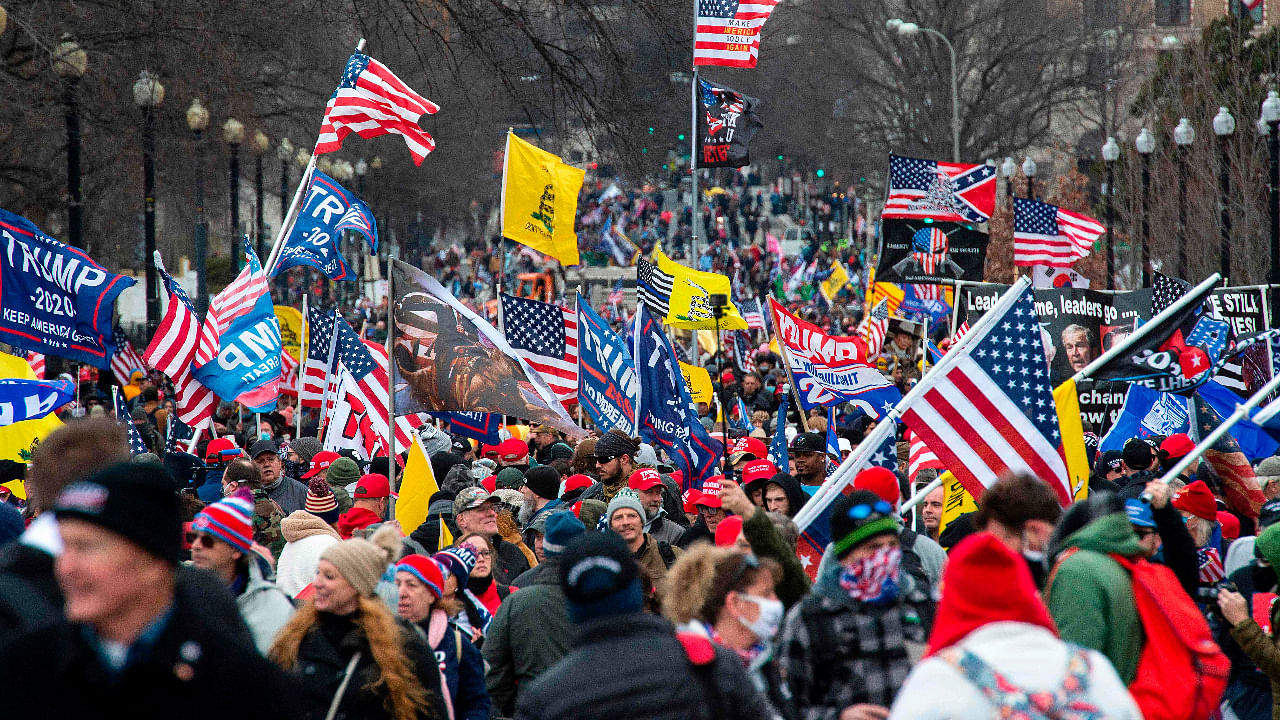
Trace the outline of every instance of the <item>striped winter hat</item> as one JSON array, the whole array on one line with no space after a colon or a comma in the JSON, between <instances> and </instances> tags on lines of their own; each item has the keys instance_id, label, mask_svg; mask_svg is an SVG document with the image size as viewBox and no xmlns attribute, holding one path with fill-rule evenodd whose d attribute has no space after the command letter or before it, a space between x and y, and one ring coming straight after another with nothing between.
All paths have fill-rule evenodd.
<instances>
[{"instance_id":1,"label":"striped winter hat","mask_svg":"<svg viewBox=\"0 0 1280 720\"><path fill-rule=\"evenodd\" d=\"M339 514L337 501L332 490L326 481L320 476L311 478L309 485L304 507L307 512L314 514L331 524L337 520Z\"/></svg>"},{"instance_id":2,"label":"striped winter hat","mask_svg":"<svg viewBox=\"0 0 1280 720\"><path fill-rule=\"evenodd\" d=\"M437 599L441 597L443 593L442 589L444 584L442 571L434 559L418 554L410 554L401 558L396 566L396 571L408 572L414 576L433 592Z\"/></svg>"},{"instance_id":3,"label":"striped winter hat","mask_svg":"<svg viewBox=\"0 0 1280 720\"><path fill-rule=\"evenodd\" d=\"M240 488L234 494L207 506L196 516L192 524L192 529L197 532L207 533L224 541L243 552L248 552L253 542L253 527L254 505L252 492L246 488Z\"/></svg>"}]
</instances>

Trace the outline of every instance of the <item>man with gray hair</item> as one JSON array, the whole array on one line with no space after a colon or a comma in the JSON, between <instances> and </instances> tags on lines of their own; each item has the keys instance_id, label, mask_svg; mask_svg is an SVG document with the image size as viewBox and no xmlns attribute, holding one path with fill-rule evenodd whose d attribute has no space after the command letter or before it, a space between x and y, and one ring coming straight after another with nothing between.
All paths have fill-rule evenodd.
<instances>
[{"instance_id":1,"label":"man with gray hair","mask_svg":"<svg viewBox=\"0 0 1280 720\"><path fill-rule=\"evenodd\" d=\"M1078 324L1073 323L1064 328L1061 334L1062 343L1064 348L1065 356L1073 372L1078 372L1084 369L1094 358L1092 331Z\"/></svg>"}]
</instances>

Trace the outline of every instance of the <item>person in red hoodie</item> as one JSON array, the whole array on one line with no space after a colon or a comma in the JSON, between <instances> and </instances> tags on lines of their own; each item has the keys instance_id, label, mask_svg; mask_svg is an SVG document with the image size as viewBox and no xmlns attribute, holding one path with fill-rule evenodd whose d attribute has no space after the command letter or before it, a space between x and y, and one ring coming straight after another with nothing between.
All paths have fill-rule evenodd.
<instances>
[{"instance_id":1,"label":"person in red hoodie","mask_svg":"<svg viewBox=\"0 0 1280 720\"><path fill-rule=\"evenodd\" d=\"M1062 642L1024 559L987 531L967 538L953 549L944 576L941 598L924 659L910 672L890 711L889 720L901 718L915 720L1021 717L1033 708L1037 717L1066 717L1064 709L1076 712L1069 717L1103 717L1115 720L1135 720L1142 716L1109 660L1100 653Z\"/></svg>"},{"instance_id":2,"label":"person in red hoodie","mask_svg":"<svg viewBox=\"0 0 1280 720\"><path fill-rule=\"evenodd\" d=\"M355 531L364 529L372 525L384 522L388 508L390 492L389 480L386 476L379 474L365 474L360 478L353 493L353 507L339 517L337 529L343 539L351 538Z\"/></svg>"}]
</instances>

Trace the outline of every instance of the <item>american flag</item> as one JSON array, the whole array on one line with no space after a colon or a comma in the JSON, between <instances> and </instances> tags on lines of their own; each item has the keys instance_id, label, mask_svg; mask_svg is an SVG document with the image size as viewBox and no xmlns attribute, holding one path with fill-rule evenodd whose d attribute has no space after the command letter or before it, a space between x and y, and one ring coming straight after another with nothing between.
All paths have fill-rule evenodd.
<instances>
[{"instance_id":1,"label":"american flag","mask_svg":"<svg viewBox=\"0 0 1280 720\"><path fill-rule=\"evenodd\" d=\"M986 222L995 210L996 181L995 168L984 164L974 165L911 158L890 154L890 190L882 214L883 219L931 218L935 220L962 222Z\"/></svg>"},{"instance_id":2,"label":"american flag","mask_svg":"<svg viewBox=\"0 0 1280 720\"><path fill-rule=\"evenodd\" d=\"M209 310L200 333L200 341L195 354L195 365L200 368L215 359L221 346L221 336L236 319L252 311L261 297L269 292L267 273L263 272L257 257L250 244L249 239L245 235L243 248L248 260L239 275L225 288L211 299Z\"/></svg>"},{"instance_id":3,"label":"american flag","mask_svg":"<svg viewBox=\"0 0 1280 720\"><path fill-rule=\"evenodd\" d=\"M130 411L122 393L115 391L114 396L116 422L126 428L129 438L131 453L135 455L145 453L150 451L143 442L137 427L133 424Z\"/></svg>"},{"instance_id":4,"label":"american flag","mask_svg":"<svg viewBox=\"0 0 1280 720\"><path fill-rule=\"evenodd\" d=\"M299 367L299 362L292 357L288 352L281 352L281 376L280 389L282 393L297 396L299 391L299 380L297 371Z\"/></svg>"},{"instance_id":5,"label":"american flag","mask_svg":"<svg viewBox=\"0 0 1280 720\"><path fill-rule=\"evenodd\" d=\"M749 329L754 329L763 331L767 329L762 307L758 298L752 298L738 301L737 305L741 315L746 322Z\"/></svg>"},{"instance_id":6,"label":"american flag","mask_svg":"<svg viewBox=\"0 0 1280 720\"><path fill-rule=\"evenodd\" d=\"M139 368L145 372L148 366L141 356L136 351L128 337L118 325L114 330L114 341L117 348L110 361L110 367L119 384L124 385L129 383L132 371Z\"/></svg>"},{"instance_id":7,"label":"american flag","mask_svg":"<svg viewBox=\"0 0 1280 720\"><path fill-rule=\"evenodd\" d=\"M1027 198L1014 198L1014 264L1020 266L1046 265L1054 267L1067 267L1088 255L1094 242L1105 233L1105 227L1097 221L1082 214L1063 209L1054 205Z\"/></svg>"},{"instance_id":8,"label":"american flag","mask_svg":"<svg viewBox=\"0 0 1280 720\"><path fill-rule=\"evenodd\" d=\"M622 281L620 278L611 290L607 298L607 304L614 305L621 303L624 299L624 290Z\"/></svg>"},{"instance_id":9,"label":"american flag","mask_svg":"<svg viewBox=\"0 0 1280 720\"><path fill-rule=\"evenodd\" d=\"M913 485L917 482L918 472L923 469L932 469L941 470L945 467L937 457L916 434L908 429L907 434L909 445L909 454L908 465L909 477Z\"/></svg>"},{"instance_id":10,"label":"american flag","mask_svg":"<svg viewBox=\"0 0 1280 720\"><path fill-rule=\"evenodd\" d=\"M637 296L638 304L645 304L653 315L660 320L666 318L670 311L670 298L674 285L674 277L660 269L657 265L642 257L637 261Z\"/></svg>"},{"instance_id":11,"label":"american flag","mask_svg":"<svg viewBox=\"0 0 1280 720\"><path fill-rule=\"evenodd\" d=\"M881 299L862 322L855 335L863 337L867 345L867 357L874 357L880 354L887 332L889 320L887 299Z\"/></svg>"},{"instance_id":12,"label":"american flag","mask_svg":"<svg viewBox=\"0 0 1280 720\"><path fill-rule=\"evenodd\" d=\"M45 355L39 353L31 352L27 356L28 362L34 373L36 378L41 380L45 379L46 365Z\"/></svg>"},{"instance_id":13,"label":"american flag","mask_svg":"<svg viewBox=\"0 0 1280 720\"><path fill-rule=\"evenodd\" d=\"M578 334L577 315L575 311L559 306L509 295L501 294L500 299L504 333L509 344L546 382L558 400L564 403L576 399L578 386Z\"/></svg>"},{"instance_id":14,"label":"american flag","mask_svg":"<svg viewBox=\"0 0 1280 720\"><path fill-rule=\"evenodd\" d=\"M211 417L218 401L214 393L193 377L192 370L200 335L200 321L185 291L166 271L157 252L155 258L156 266L168 298L166 311L150 343L143 354L150 366L168 376L175 386L177 415L182 422L193 427L198 427Z\"/></svg>"},{"instance_id":15,"label":"american flag","mask_svg":"<svg viewBox=\"0 0 1280 720\"><path fill-rule=\"evenodd\" d=\"M1208 584L1217 583L1226 577L1225 569L1218 550L1212 547L1206 547L1196 549L1198 565L1198 578L1201 583Z\"/></svg>"},{"instance_id":16,"label":"american flag","mask_svg":"<svg viewBox=\"0 0 1280 720\"><path fill-rule=\"evenodd\" d=\"M740 2L736 0L698 0L693 60L695 66L722 66L752 68L756 67L762 27L780 0L755 0L751 2Z\"/></svg>"},{"instance_id":17,"label":"american flag","mask_svg":"<svg viewBox=\"0 0 1280 720\"><path fill-rule=\"evenodd\" d=\"M1256 519L1262 505L1266 500L1260 488L1255 471L1243 452L1239 442L1227 432L1202 457L1213 469L1219 478L1223 489L1223 497L1231 509ZM1197 443L1210 434L1222 421L1221 417L1202 397L1193 397L1195 410L1189 435Z\"/></svg>"},{"instance_id":18,"label":"american flag","mask_svg":"<svg viewBox=\"0 0 1280 720\"><path fill-rule=\"evenodd\" d=\"M184 423L175 415L169 415L166 425L165 448L165 453L185 452L185 448L180 443L189 442L194 435L193 429Z\"/></svg>"},{"instance_id":19,"label":"american flag","mask_svg":"<svg viewBox=\"0 0 1280 720\"><path fill-rule=\"evenodd\" d=\"M322 400L325 396L326 382L330 378L335 358L335 337L333 332L336 311L324 312L309 306L307 320L308 353L303 366L299 397L300 406L317 408L321 406Z\"/></svg>"},{"instance_id":20,"label":"american flag","mask_svg":"<svg viewBox=\"0 0 1280 720\"><path fill-rule=\"evenodd\" d=\"M360 423L367 453L372 457L379 446L385 451L389 427L388 423L389 405L387 364L385 355L375 356L345 320L339 317L336 323L337 349L340 377L339 388L346 391L354 413L363 412L369 421Z\"/></svg>"},{"instance_id":21,"label":"american flag","mask_svg":"<svg viewBox=\"0 0 1280 720\"><path fill-rule=\"evenodd\" d=\"M406 452L412 444L412 440L422 426L431 422L432 418L428 413L416 413L405 415L398 415L395 419L395 432L397 452Z\"/></svg>"},{"instance_id":22,"label":"american flag","mask_svg":"<svg viewBox=\"0 0 1280 720\"><path fill-rule=\"evenodd\" d=\"M416 165L421 165L426 155L435 149L434 138L419 127L418 122L422 114L435 114L440 108L410 88L385 66L367 55L357 52L350 57L338 86L329 100L314 153L318 155L339 150L345 137L352 132L366 139L393 133L403 137Z\"/></svg>"},{"instance_id":23,"label":"american flag","mask_svg":"<svg viewBox=\"0 0 1280 720\"><path fill-rule=\"evenodd\" d=\"M1043 363L1043 347L1032 291L1025 283L1008 291L1021 293L1000 317L990 313L970 332L981 332L949 366L938 366L945 374L932 373L923 381L927 389L904 411L902 418L976 499L985 487L1004 475L1024 472L1048 482L1065 507L1072 501L1058 418L1047 370Z\"/></svg>"}]
</instances>

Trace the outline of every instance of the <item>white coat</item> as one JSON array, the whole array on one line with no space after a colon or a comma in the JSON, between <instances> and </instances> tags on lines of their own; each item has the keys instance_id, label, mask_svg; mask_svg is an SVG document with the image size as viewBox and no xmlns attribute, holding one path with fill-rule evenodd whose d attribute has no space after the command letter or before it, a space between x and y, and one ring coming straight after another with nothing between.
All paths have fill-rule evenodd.
<instances>
[{"instance_id":1,"label":"white coat","mask_svg":"<svg viewBox=\"0 0 1280 720\"><path fill-rule=\"evenodd\" d=\"M288 595L264 576L260 563L251 554L247 581L244 589L236 599L237 607L253 638L256 647L262 655L266 655L280 629L288 622L294 611L294 607Z\"/></svg>"}]
</instances>

